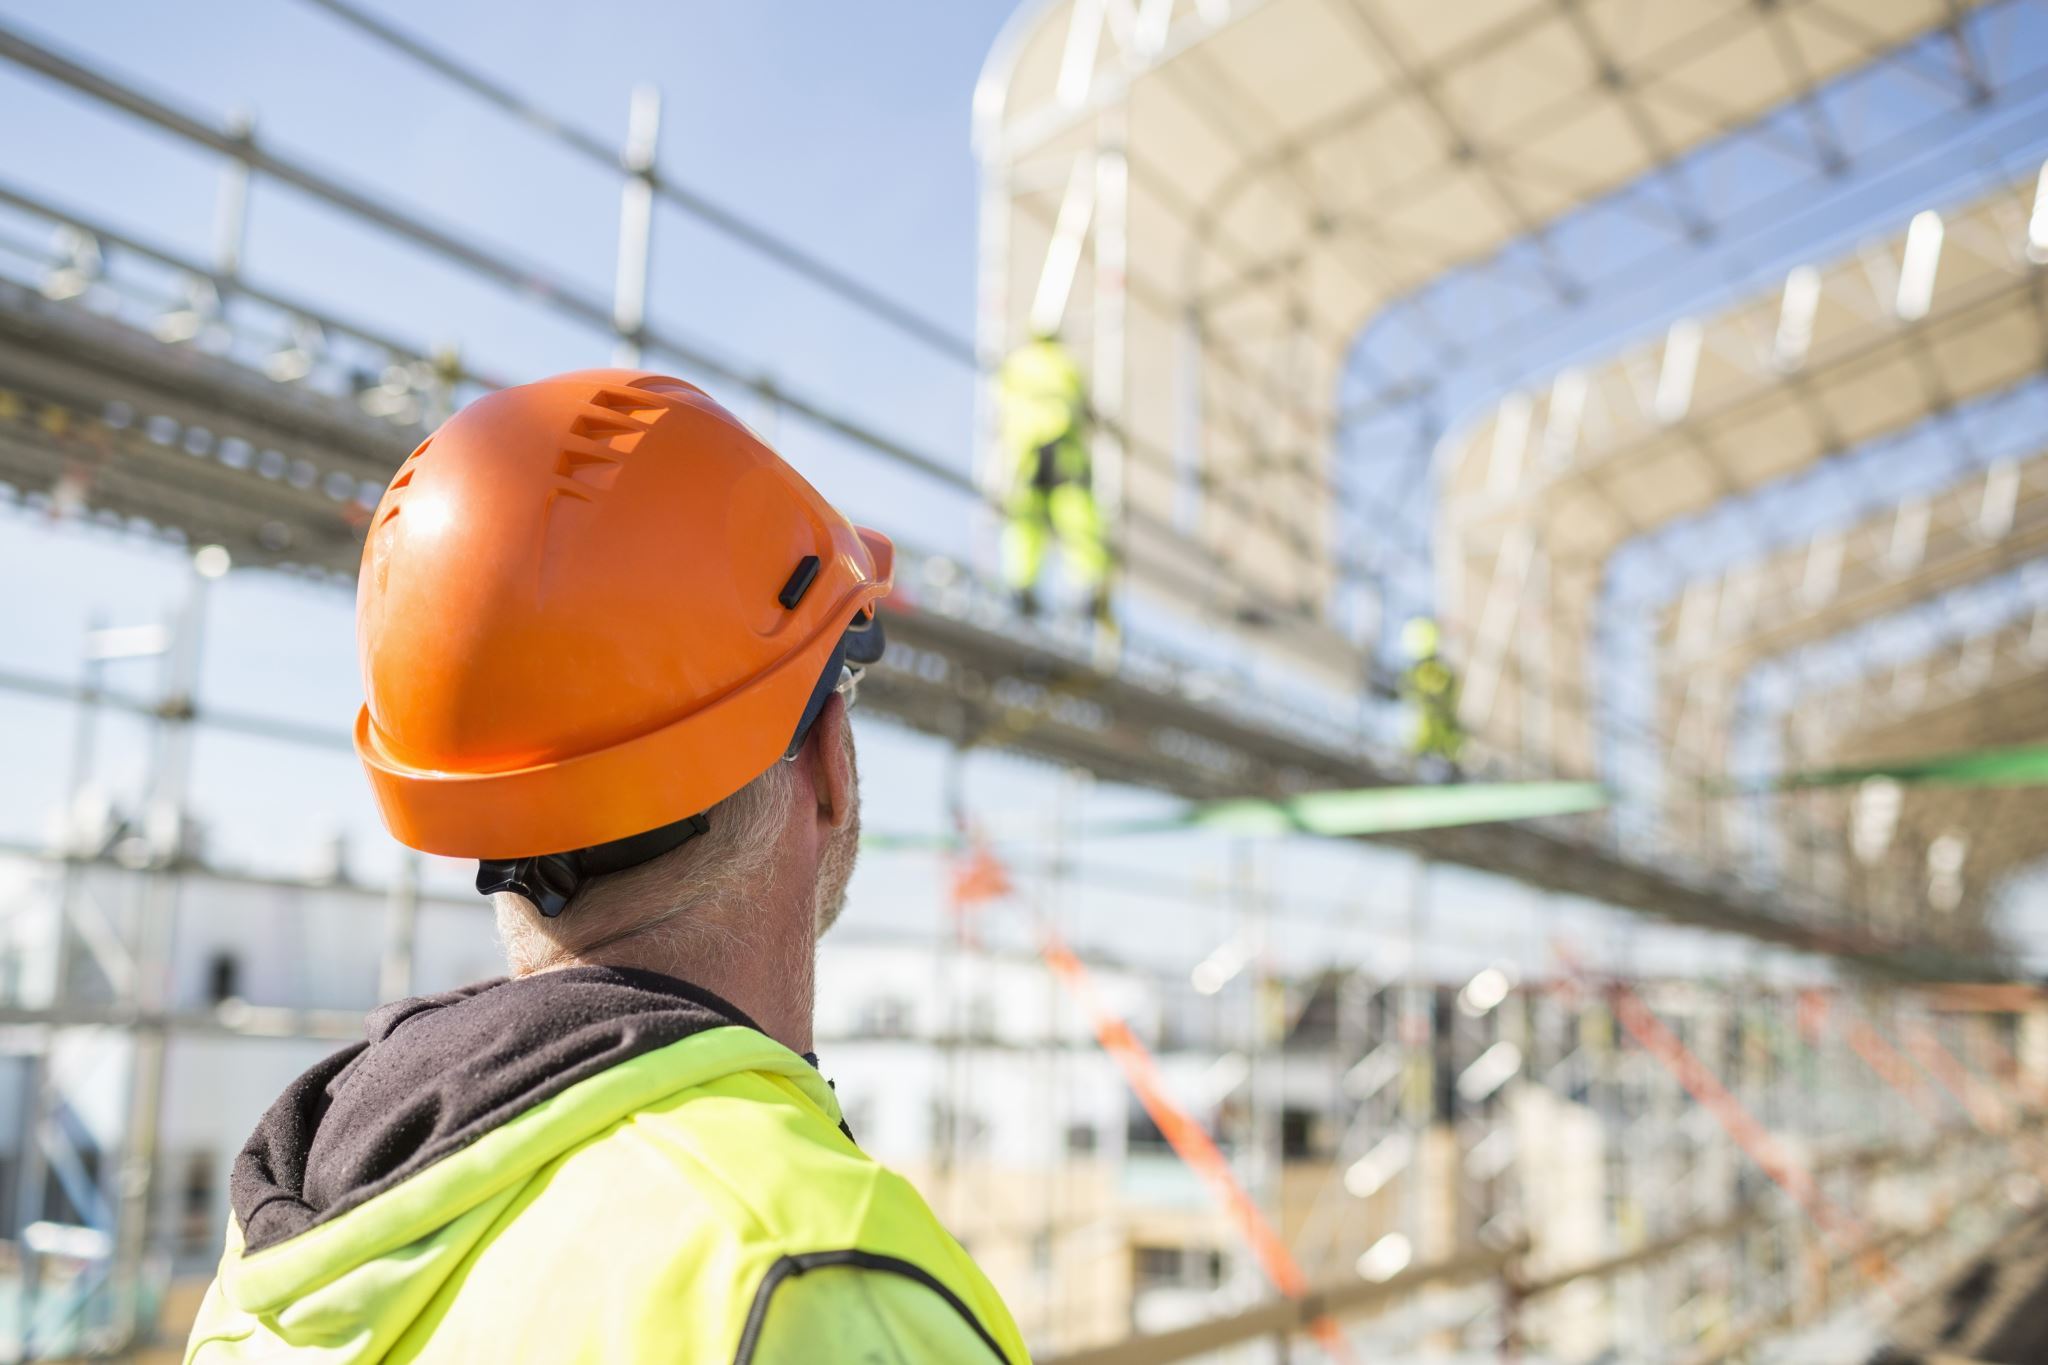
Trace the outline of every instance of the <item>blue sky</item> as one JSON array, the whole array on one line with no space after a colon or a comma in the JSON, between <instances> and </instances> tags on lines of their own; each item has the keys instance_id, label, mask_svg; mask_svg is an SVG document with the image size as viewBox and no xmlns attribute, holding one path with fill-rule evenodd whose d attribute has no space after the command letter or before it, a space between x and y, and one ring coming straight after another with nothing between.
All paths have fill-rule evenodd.
<instances>
[{"instance_id":1,"label":"blue sky","mask_svg":"<svg viewBox=\"0 0 2048 1365\"><path fill-rule=\"evenodd\" d=\"M402 24L599 136L623 138L630 89L651 82L664 93L663 165L682 182L853 272L927 317L971 332L975 207L966 115L980 61L1009 6L965 1L941 6L808 7L800 18L766 6L586 4L569 23L554 4L410 6ZM85 10L5 0L0 15L185 107L219 119L252 112L264 143L603 296L611 289L618 206L618 179L399 57L309 4L246 1L191 10L135 3ZM971 393L957 367L895 343L888 333L667 208L659 216L651 314L683 336L699 337L934 449L963 455ZM477 367L512 378L608 360L608 348L542 311L351 224L290 190L257 182L245 265L248 277L427 344L456 342ZM155 240L205 256L211 240L217 162L155 131L11 69L0 75L0 114L39 135L10 141L5 176Z\"/></svg>"},{"instance_id":2,"label":"blue sky","mask_svg":"<svg viewBox=\"0 0 2048 1365\"><path fill-rule=\"evenodd\" d=\"M370 7L580 127L623 138L629 90L650 82L664 93L662 164L668 175L813 252L952 331L973 331L975 175L968 137L971 89L1010 0L879 6L582 3L571 11L535 0L397 6L375 0ZM182 8L127 0L87 7L0 0L5 22L206 118L251 112L263 143L601 296L612 287L618 180L396 56L309 4L243 0ZM973 406L970 376L664 207L658 214L650 315L665 328L778 377L966 468ZM455 343L473 366L512 379L609 361L609 341L346 221L290 190L258 182L252 200L244 270L250 280L426 346ZM0 128L33 130L0 150L0 180L181 252L205 258L212 240L218 161L13 68L0 65ZM345 729L357 700L350 612L345 594L264 574L234 574L217 589L201 696L215 705ZM192 794L226 860L286 868L307 862L332 828L347 830L362 875L381 876L389 856L348 753L314 753L208 732L198 742ZM0 600L0 666L47 675L68 671L92 613L123 623L158 618L182 592L178 555L17 517L0 519L0 581L40 585ZM791 421L774 426L787 454L847 509L955 551L976 548L976 528L958 507ZM70 712L56 705L0 700L0 743L30 777L0 793L0 836L32 838L61 788ZM1384 928L1405 897L1398 858L1358 847L1282 845L1270 855L1270 890L1305 887L1348 900ZM864 728L871 826L932 829L940 822L941 752L931 742L873 724ZM1001 756L977 756L968 770L976 808L1044 814L1061 779L1047 767ZM928 867L871 857L860 890L878 918L928 925L937 897ZM1230 850L1175 846L1103 850L1111 859L1220 882ZM115 785L133 787L143 769L147 738L139 723L111 721L106 746ZM1170 911L1098 888L1083 897L1105 924L1126 914L1151 924ZM1484 917L1526 901L1468 880L1459 899ZM1695 288L1725 287L1733 271L1707 262ZM1602 324L1609 332L1643 326L1640 303ZM148 667L131 665L119 680L148 691ZM1460 380L1468 399L1488 382L1475 368ZM732 406L757 423L768 415L742 395ZM1093 798L1129 806L1150 798L1112 791Z\"/></svg>"},{"instance_id":3,"label":"blue sky","mask_svg":"<svg viewBox=\"0 0 2048 1365\"><path fill-rule=\"evenodd\" d=\"M972 334L975 197L968 114L973 82L1009 4L959 2L941 6L829 7L581 5L570 23L553 4L446 4L382 13L593 132L623 136L629 90L649 81L664 91L662 163L669 175L854 274L948 329ZM611 289L618 181L376 46L310 5L248 1L192 12L133 2L93 13L0 0L5 21L181 106L219 119L250 110L267 145L603 295ZM967 466L973 390L965 369L924 352L664 208L658 218L650 316ZM424 345L457 342L475 367L510 378L608 362L611 344L259 181L253 196L244 271L252 281ZM204 258L211 247L218 165L166 137L11 68L0 68L0 126L36 128L0 155L0 179L166 247ZM303 750L202 729L196 745L191 795L222 861L287 870L308 865L333 830L345 832L358 876L381 879L391 861L351 754ZM234 573L215 588L208 621L201 702L345 731L359 698L347 595L271 574ZM50 676L73 671L82 630L95 614L119 624L160 619L183 594L182 556L102 534L11 516L0 521L0 579L43 586L0 599L0 667ZM1184 942L1188 899L1217 900L1231 849L1164 846L1102 849L1096 863L1143 867L1152 895L1066 888L1060 899L1076 939L1146 939L1191 962L1213 945ZM1297 850L1266 885L1318 888L1302 952L1356 954L1387 933L1404 893L1399 859L1355 846ZM951 507L791 422L777 428L787 453L848 510L966 549L972 528ZM62 790L72 712L59 704L0 700L0 742L29 778L0 791L0 837L35 838ZM861 727L870 827L939 828L943 753L933 742L872 722ZM855 911L872 924L933 925L940 896L928 859L869 855L855 890ZM967 772L976 810L1046 816L1063 778L1044 764L977 754ZM133 793L147 768L148 734L140 722L109 716L101 748L107 785ZM115 685L150 692L154 664L119 665ZM1097 793L1120 808L1158 804L1143 793ZM1463 935L1468 955L1493 948L1482 930ZM467 871L450 863L437 878L452 890ZM766 416L742 394L732 405L752 421Z\"/></svg>"},{"instance_id":4,"label":"blue sky","mask_svg":"<svg viewBox=\"0 0 2048 1365\"><path fill-rule=\"evenodd\" d=\"M872 13L819 6L801 19L761 6L582 6L565 22L559 6L454 4L417 8L404 23L593 131L623 135L629 90L653 82L665 96L663 164L692 187L850 270L937 321L971 330L974 201L966 113L979 62L1007 7L963 3ZM311 5L248 2L181 11L138 2L96 12L7 1L0 14L29 33L206 117L253 112L259 137L282 151L602 294L609 291L617 227L618 181L382 49ZM657 227L652 316L944 451L964 459L972 391L963 374L897 345L864 320L664 209ZM610 361L610 343L366 232L260 179L252 197L245 271L253 281L424 344L457 343L476 367L513 378ZM8 139L0 179L150 241L205 259L211 248L218 163L157 132L10 67L0 72L0 126L37 132ZM347 596L265 574L235 574L218 588L209 625L202 696L217 705L345 728L358 698ZM13 517L0 532L0 578L44 586L0 603L5 665L45 675L72 670L81 629L95 611L117 622L157 619L182 592L176 555ZM350 756L292 751L209 732L199 741L193 791L225 857L291 866L339 819L351 829L369 874L383 861ZM36 778L0 796L0 830L34 835L59 787L68 714L60 707L11 701L0 707L0 732ZM104 748L124 786L138 780L146 747L142 726L113 719ZM830 490L837 453L821 445L795 455ZM151 665L126 665L115 680L148 691Z\"/></svg>"}]
</instances>

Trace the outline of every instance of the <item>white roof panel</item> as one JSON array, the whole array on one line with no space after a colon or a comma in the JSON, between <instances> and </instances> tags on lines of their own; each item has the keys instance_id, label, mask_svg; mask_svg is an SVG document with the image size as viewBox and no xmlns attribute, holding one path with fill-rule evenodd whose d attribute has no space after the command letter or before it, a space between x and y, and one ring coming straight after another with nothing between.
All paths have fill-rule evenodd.
<instances>
[{"instance_id":1,"label":"white roof panel","mask_svg":"<svg viewBox=\"0 0 2048 1365\"><path fill-rule=\"evenodd\" d=\"M1142 527L1130 530L1132 577L1180 601L1213 608L1270 597L1321 599L1342 549L1328 544L1328 443L1310 452L1305 482L1250 481L1261 464L1237 451L1269 438L1254 408L1310 403L1328 415L1345 352L1361 329L1386 306L1458 264L1484 258L1601 193L1621 186L1902 42L1952 20L1945 0L1807 0L1802 4L1577 0L1049 0L1019 17L990 61L977 94L977 143L990 183L991 280L983 292L988 342L1000 348L1021 338L1046 260L1060 195L1078 159L1119 146L1129 159L1128 310L1095 299L1089 275L1107 218L1094 221L1067 316L1069 342L1090 361L1101 344L1122 352L1120 419L1133 464L1191 462L1210 476L1203 533L1222 545L1248 525L1288 521L1298 528L1276 560L1239 563L1234 579L1188 573L1185 556L1154 559ZM1132 476L1132 515L1158 523L1171 509L1142 503L1175 481ZM1153 357L1177 354L1190 327L1204 336L1198 361L1162 369ZM1300 345L1267 347L1276 327L1295 329ZM1219 365L1251 378L1214 383Z\"/></svg>"}]
</instances>

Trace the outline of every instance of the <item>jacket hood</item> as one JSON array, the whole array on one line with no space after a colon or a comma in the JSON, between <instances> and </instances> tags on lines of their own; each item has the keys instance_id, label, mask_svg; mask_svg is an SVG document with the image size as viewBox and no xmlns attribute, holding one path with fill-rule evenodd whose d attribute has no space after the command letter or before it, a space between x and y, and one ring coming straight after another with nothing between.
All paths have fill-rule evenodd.
<instances>
[{"instance_id":1,"label":"jacket hood","mask_svg":"<svg viewBox=\"0 0 2048 1365\"><path fill-rule=\"evenodd\" d=\"M709 992L653 972L589 966L494 982L388 1004L369 1016L365 1038L306 1072L272 1105L236 1160L229 1185L234 1218L219 1288L236 1308L268 1318L304 1341L347 1339L366 1315L389 1321L418 1311L540 1168L668 1094L745 1070L784 1075L838 1123L838 1102L811 1062L764 1035L741 1011Z\"/></svg>"}]
</instances>

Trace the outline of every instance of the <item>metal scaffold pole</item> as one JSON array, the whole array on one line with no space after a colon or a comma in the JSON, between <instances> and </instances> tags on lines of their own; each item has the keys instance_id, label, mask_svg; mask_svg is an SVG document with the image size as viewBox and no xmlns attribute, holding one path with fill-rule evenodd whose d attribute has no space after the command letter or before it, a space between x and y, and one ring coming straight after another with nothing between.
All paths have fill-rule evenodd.
<instances>
[{"instance_id":1,"label":"metal scaffold pole","mask_svg":"<svg viewBox=\"0 0 2048 1365\"><path fill-rule=\"evenodd\" d=\"M662 174L659 91L633 91L624 141L589 133L353 0L306 1L575 158L621 178L613 287L409 206L401 176L336 177L199 101L190 110L0 24L0 63L222 161L211 248L193 261L0 183L0 499L55 522L228 546L242 563L343 583L396 458L487 378L261 289L289 260L246 262L252 185L488 291L488 309L758 397L767 437L822 460L904 545L867 703L941 746L935 942L917 942L907 1029L894 966L858 984L847 1041L888 1045L871 1074L907 1093L929 1176L931 1200L1006 1292L1035 1276L1042 1343L1127 1362L1273 1350L1317 1326L1381 1359L1525 1350L1548 1359L1805 1359L1797 1333L1880 1312L1876 1293L1982 1251L1999 1218L2041 1220L2039 1118L1972 998L2040 1000L1990 926L2048 847L2023 795L1957 774L1955 762L2040 740L2048 653L2048 475L2039 348L1993 342L2048 332L2048 178L2041 131L1990 138L2048 109L2048 63L2029 63L2031 0L1903 0L1864 27L1857 0L1662 14L1669 36L1638 51L1570 0L1454 23L1457 6L1081 0L1026 9L976 90L980 252L973 343ZM127 654L89 631L81 684L0 673L0 689L76 705L67 846L18 850L58 892L48 958L24 925L16 949L54 978L0 1003L28 1063L12 1215L20 1257L21 1355L128 1350L150 1331L167 1252L160 1147L201 1164L184 1039L330 1038L344 1009L180 997L178 968L216 885L317 941L336 907L386 894L384 934L254 994L353 1005L446 976L414 854L378 890L254 870L207 881L188 811L198 727L347 751L348 735L196 707L210 573L202 551L177 622ZM745 325L704 344L650 316L657 212L739 246L907 359L978 388L972 447L901 437L771 374ZM1005 512L997 369L1026 332L1054 332L1087 377L1089 472L1126 609L1091 633L1026 615L1000 574L961 571ZM1438 634L1450 756L1408 751L1392 736L1387 629L1412 606ZM83 817L100 726L149 727L156 745L139 821L86 841ZM1068 861L1103 835L1073 793L1081 768L1172 800L1122 867ZM1512 969L1501 924L1522 909L1533 923L1639 924L1552 980ZM1144 1182L1145 1138L1165 1138L1245 1237L1214 1284L1214 1231ZM1037 835L1037 878L999 919L967 877ZM1443 825L1310 820L1352 799L1472 803ZM1567 784L1592 794L1569 814L1479 815L1488 786ZM973 746L1063 767L1043 821L1003 819L1035 793ZM1909 156L1953 160L1893 231L1872 234ZM1041 1041L1007 1025L1033 1013L1033 983L1008 953L1029 916L1049 970ZM1389 889L1300 914L1325 854ZM108 691L109 659L162 656L157 693ZM1183 1321L1118 1355L1074 1329ZM1033 1138L993 1126L1029 1105L1050 1172L1007 1165ZM1093 950L1111 1008L1060 1006L1089 995L1069 934ZM1740 212L1693 197L1701 165L1739 188ZM1191 975L1176 953L1214 917L1221 941ZM128 1075L96 1089L79 1056L126 1053ZM968 777L991 779L989 847L971 818ZM1092 1018L1103 1055L1065 1055L1071 1019ZM1145 896L1172 906L1171 933L1123 918ZM1571 176L1546 185L1544 149L1570 142ZM928 809L890 844L930 851ZM1287 820L1245 839L1229 808ZM1865 969L1934 989L1841 985ZM856 1129L894 1100L848 1096ZM1726 105L1679 120L1696 85ZM1732 934L1771 946L1731 969ZM1117 1067L1140 1105L1110 1108Z\"/></svg>"},{"instance_id":2,"label":"metal scaffold pole","mask_svg":"<svg viewBox=\"0 0 2048 1365\"><path fill-rule=\"evenodd\" d=\"M164 660L163 700L159 709L156 757L144 821L150 857L136 924L131 1000L137 1019L132 1032L126 1135L118 1165L117 1206L110 1274L120 1340L131 1342L146 1337L154 1305L144 1289L154 1251L154 1197L168 1037L161 1021L173 1003L172 942L180 888L179 868L189 855L192 837L187 802L207 600L213 581L227 570L227 556L217 547L204 547L193 556L185 599Z\"/></svg>"},{"instance_id":3,"label":"metal scaffold pole","mask_svg":"<svg viewBox=\"0 0 2048 1365\"><path fill-rule=\"evenodd\" d=\"M40 1260L28 1231L43 1218L49 1167L45 1148L58 1137L50 1130L53 1110L59 1099L53 1068L58 1032L52 1027L43 1029L30 1056L17 1149L19 1155L13 1223L20 1268L20 1334L16 1359L29 1360L36 1317ZM80 824L95 762L100 709L98 701L107 657L98 640L102 622L95 616L89 624L82 644L80 696L75 722L62 833L68 848L77 849L84 831ZM79 861L67 860L61 869L50 943L49 1008L59 1013L67 1002L72 971L72 914L86 868ZM15 982L17 996L23 982Z\"/></svg>"},{"instance_id":4,"label":"metal scaffold pole","mask_svg":"<svg viewBox=\"0 0 2048 1365\"><path fill-rule=\"evenodd\" d=\"M1100 121L1094 169L1094 266L1092 308L1089 319L1092 335L1090 396L1097 418L1093 438L1093 479L1112 553L1119 561L1126 552L1125 515L1128 493L1125 449L1122 436L1128 368L1127 347L1127 279L1129 171L1125 148L1125 111L1119 105L1105 110Z\"/></svg>"},{"instance_id":5,"label":"metal scaffold pole","mask_svg":"<svg viewBox=\"0 0 2048 1365\"><path fill-rule=\"evenodd\" d=\"M962 1023L961 997L966 907L957 894L957 870L946 866L940 872L947 879L939 900L938 946L934 954L933 1026L940 1057L940 1083L934 1125L933 1159L935 1194L942 1218L954 1225L964 1205L959 1193L963 1084L959 1045ZM947 748L943 781L944 815L958 851L966 847L968 824L965 790L966 744L956 743Z\"/></svg>"},{"instance_id":6,"label":"metal scaffold pole","mask_svg":"<svg viewBox=\"0 0 2048 1365\"><path fill-rule=\"evenodd\" d=\"M626 174L621 193L620 225L612 323L617 335L615 361L620 366L637 367L642 361L642 339L645 333L651 257L661 99L658 88L645 86L634 89L630 103L628 136L619 161Z\"/></svg>"},{"instance_id":7,"label":"metal scaffold pole","mask_svg":"<svg viewBox=\"0 0 2048 1365\"><path fill-rule=\"evenodd\" d=\"M1241 1179L1251 1199L1275 1227L1284 1227L1278 1144L1283 1060L1272 993L1279 988L1271 958L1270 923L1256 846L1248 840L1235 840L1231 850L1232 899L1236 902L1236 932L1248 962L1242 1036L1246 1059L1242 1132Z\"/></svg>"}]
</instances>

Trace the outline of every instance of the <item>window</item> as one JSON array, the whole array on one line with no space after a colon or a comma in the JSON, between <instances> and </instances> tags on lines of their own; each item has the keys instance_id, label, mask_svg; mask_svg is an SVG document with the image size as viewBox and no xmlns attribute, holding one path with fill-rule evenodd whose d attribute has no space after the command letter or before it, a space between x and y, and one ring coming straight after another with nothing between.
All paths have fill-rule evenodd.
<instances>
[{"instance_id":1,"label":"window","mask_svg":"<svg viewBox=\"0 0 2048 1365\"><path fill-rule=\"evenodd\" d=\"M1311 1111L1295 1108L1284 1108L1281 1117L1281 1143L1283 1159L1297 1161L1310 1159L1319 1155L1322 1147L1323 1127L1320 1117Z\"/></svg>"},{"instance_id":2,"label":"window","mask_svg":"<svg viewBox=\"0 0 2048 1365\"><path fill-rule=\"evenodd\" d=\"M1139 1246L1134 1249L1136 1282L1140 1288L1178 1285L1180 1281L1182 1257L1181 1248L1175 1247Z\"/></svg>"},{"instance_id":3,"label":"window","mask_svg":"<svg viewBox=\"0 0 2048 1365\"><path fill-rule=\"evenodd\" d=\"M911 1035L911 1004L901 996L884 995L868 1000L863 1007L861 1021L862 1031L869 1036L879 1038L903 1038Z\"/></svg>"},{"instance_id":4,"label":"window","mask_svg":"<svg viewBox=\"0 0 2048 1365\"><path fill-rule=\"evenodd\" d=\"M967 1001L964 1024L966 1040L977 1042L992 1042L998 1036L996 1002L989 996L977 995Z\"/></svg>"},{"instance_id":5,"label":"window","mask_svg":"<svg viewBox=\"0 0 2048 1365\"><path fill-rule=\"evenodd\" d=\"M1099 1131L1090 1123L1074 1123L1067 1127L1065 1137L1066 1150L1069 1154L1078 1155L1092 1154L1099 1149Z\"/></svg>"},{"instance_id":6,"label":"window","mask_svg":"<svg viewBox=\"0 0 2048 1365\"><path fill-rule=\"evenodd\" d=\"M1215 1248L1141 1245L1133 1248L1135 1281L1138 1288L1215 1288L1222 1283L1225 1265L1223 1253Z\"/></svg>"},{"instance_id":7,"label":"window","mask_svg":"<svg viewBox=\"0 0 2048 1365\"><path fill-rule=\"evenodd\" d=\"M239 986L240 962L238 953L228 950L219 950L209 956L207 970L207 990L209 1003L216 1006L240 996Z\"/></svg>"}]
</instances>

